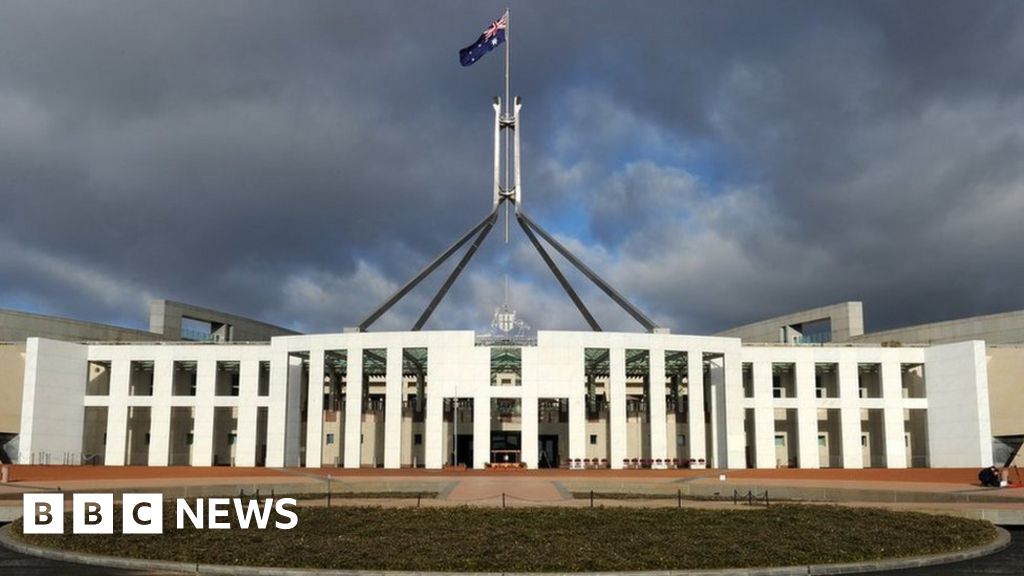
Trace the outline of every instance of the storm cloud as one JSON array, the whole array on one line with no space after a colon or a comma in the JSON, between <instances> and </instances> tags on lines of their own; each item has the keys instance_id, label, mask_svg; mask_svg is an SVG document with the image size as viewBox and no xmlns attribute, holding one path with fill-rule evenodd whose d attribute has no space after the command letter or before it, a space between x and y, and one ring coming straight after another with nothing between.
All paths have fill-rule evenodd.
<instances>
[{"instance_id":1,"label":"storm cloud","mask_svg":"<svg viewBox=\"0 0 1024 576\"><path fill-rule=\"evenodd\" d=\"M780 313L851 299L864 301L869 330L1023 308L1024 182L1024 8L1018 2L587 2L512 4L512 91L523 97L524 209L638 305L673 332L710 332ZM6 1L0 8L0 306L143 327L147 299L163 297L239 313L305 331L334 331L353 325L491 208L491 98L502 91L502 56L496 51L468 69L459 67L456 53L501 13L505 3ZM572 329L586 326L518 229L506 246L498 228L431 320L430 328L485 328L510 276L511 301L537 329ZM635 330L639 326L575 274L570 275L604 327ZM442 280L434 277L374 327L404 329L410 326Z\"/></svg>"}]
</instances>

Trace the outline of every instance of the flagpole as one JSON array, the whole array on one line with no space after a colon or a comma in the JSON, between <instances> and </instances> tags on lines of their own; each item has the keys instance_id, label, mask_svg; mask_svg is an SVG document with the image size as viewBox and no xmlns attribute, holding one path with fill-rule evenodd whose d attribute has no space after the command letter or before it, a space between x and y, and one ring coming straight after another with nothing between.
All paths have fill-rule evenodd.
<instances>
[{"instance_id":1,"label":"flagpole","mask_svg":"<svg viewBox=\"0 0 1024 576\"><path fill-rule=\"evenodd\" d=\"M510 115L511 108L510 107L510 9L506 7L505 18L506 22L505 33L505 91L504 112L506 121ZM505 174L504 187L507 194L510 190L510 135L508 129L505 132ZM510 209L507 203L505 209L505 243L510 244Z\"/></svg>"}]
</instances>

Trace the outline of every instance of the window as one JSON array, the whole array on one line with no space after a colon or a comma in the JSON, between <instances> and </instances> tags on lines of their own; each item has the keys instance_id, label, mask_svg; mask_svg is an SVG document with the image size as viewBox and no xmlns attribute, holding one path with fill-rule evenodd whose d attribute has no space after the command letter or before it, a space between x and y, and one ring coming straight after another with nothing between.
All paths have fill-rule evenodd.
<instances>
[{"instance_id":1,"label":"window","mask_svg":"<svg viewBox=\"0 0 1024 576\"><path fill-rule=\"evenodd\" d=\"M414 445L422 445L423 441L423 439L422 434L418 433L414 435Z\"/></svg>"},{"instance_id":2,"label":"window","mask_svg":"<svg viewBox=\"0 0 1024 576\"><path fill-rule=\"evenodd\" d=\"M598 436L595 434L591 434L590 437L590 444L592 445L596 445L597 443Z\"/></svg>"},{"instance_id":3,"label":"window","mask_svg":"<svg viewBox=\"0 0 1024 576\"><path fill-rule=\"evenodd\" d=\"M260 361L259 364L258 389L258 396L269 396L270 386L270 361Z\"/></svg>"},{"instance_id":4,"label":"window","mask_svg":"<svg viewBox=\"0 0 1024 576\"><path fill-rule=\"evenodd\" d=\"M333 445L335 440L335 436L334 433L328 433L326 436L326 444L329 445Z\"/></svg>"},{"instance_id":5,"label":"window","mask_svg":"<svg viewBox=\"0 0 1024 576\"><path fill-rule=\"evenodd\" d=\"M685 434L681 434L677 435L677 446L686 446L686 438Z\"/></svg>"},{"instance_id":6,"label":"window","mask_svg":"<svg viewBox=\"0 0 1024 576\"><path fill-rule=\"evenodd\" d=\"M780 447L782 447L786 446L786 437L783 435L776 435L775 438L775 446Z\"/></svg>"},{"instance_id":7,"label":"window","mask_svg":"<svg viewBox=\"0 0 1024 576\"><path fill-rule=\"evenodd\" d=\"M773 397L776 398L783 398L783 389L780 387L773 387Z\"/></svg>"},{"instance_id":8,"label":"window","mask_svg":"<svg viewBox=\"0 0 1024 576\"><path fill-rule=\"evenodd\" d=\"M236 433L232 432L228 434L228 444L230 445L234 445L236 441L237 435Z\"/></svg>"}]
</instances>

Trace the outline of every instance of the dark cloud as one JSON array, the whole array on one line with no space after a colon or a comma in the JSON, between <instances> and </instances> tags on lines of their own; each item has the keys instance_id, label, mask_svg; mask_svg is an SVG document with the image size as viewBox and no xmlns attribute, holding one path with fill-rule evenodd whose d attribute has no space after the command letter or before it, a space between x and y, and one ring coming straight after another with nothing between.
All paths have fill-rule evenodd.
<instances>
[{"instance_id":1,"label":"dark cloud","mask_svg":"<svg viewBox=\"0 0 1024 576\"><path fill-rule=\"evenodd\" d=\"M769 315L849 299L864 300L870 329L1024 307L1019 295L1024 204L1024 76L1016 62L1024 46L1024 9L1014 2L574 3L513 6L513 81L524 102L525 209L661 322L679 332L716 330ZM222 2L7 2L0 15L0 307L22 307L98 321L144 323L147 298L166 297L234 311L304 330L334 330L356 322L490 208L491 97L500 91L501 57L494 53L467 71L456 64L456 51L502 10L500 3L462 3L440 6L384 2ZM517 230L509 247L501 243L499 228L431 322L432 327L484 328L510 274L514 303L539 328L582 328L577 313ZM382 329L408 327L442 281L437 277L380 322ZM635 323L572 273L589 304L608 328L635 329Z\"/></svg>"}]
</instances>

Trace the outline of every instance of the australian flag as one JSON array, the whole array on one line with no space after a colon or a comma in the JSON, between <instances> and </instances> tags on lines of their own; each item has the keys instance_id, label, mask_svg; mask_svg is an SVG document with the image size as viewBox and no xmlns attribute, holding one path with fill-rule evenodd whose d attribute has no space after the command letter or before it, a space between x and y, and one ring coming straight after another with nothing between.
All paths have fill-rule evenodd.
<instances>
[{"instance_id":1,"label":"australian flag","mask_svg":"<svg viewBox=\"0 0 1024 576\"><path fill-rule=\"evenodd\" d=\"M507 12L499 19L494 21L472 45L462 49L459 53L461 65L465 67L473 64L483 56L505 41L506 30L508 23L508 14Z\"/></svg>"}]
</instances>

